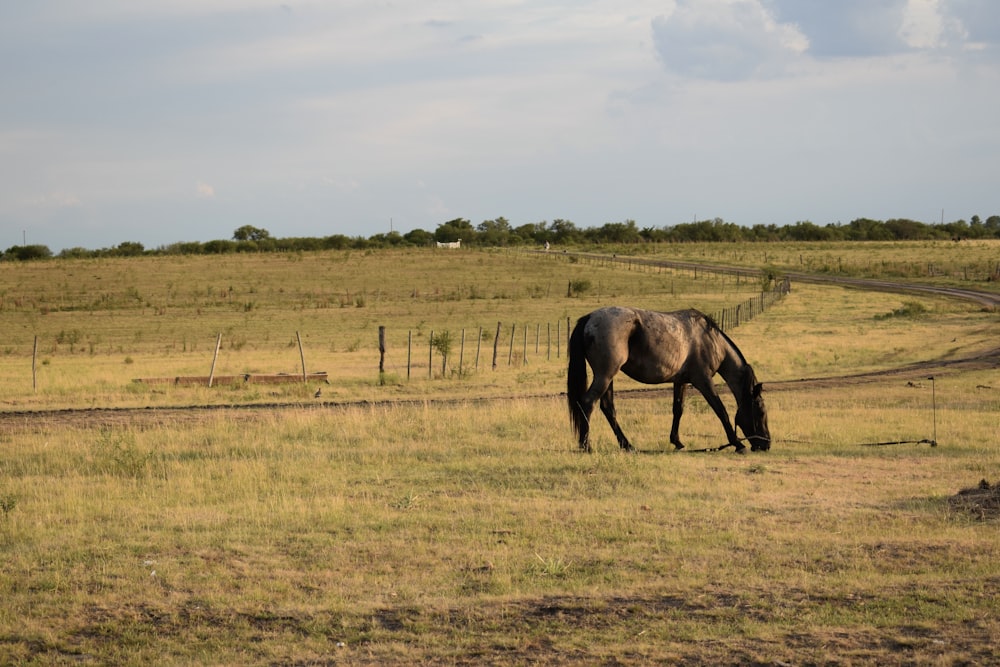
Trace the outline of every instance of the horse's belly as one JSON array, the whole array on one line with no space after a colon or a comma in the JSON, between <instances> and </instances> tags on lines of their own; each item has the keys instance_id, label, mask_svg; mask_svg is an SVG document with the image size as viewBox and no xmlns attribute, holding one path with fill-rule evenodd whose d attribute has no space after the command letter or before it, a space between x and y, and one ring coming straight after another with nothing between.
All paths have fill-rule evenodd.
<instances>
[{"instance_id":1,"label":"horse's belly","mask_svg":"<svg viewBox=\"0 0 1000 667\"><path fill-rule=\"evenodd\" d=\"M659 384L672 381L676 375L675 369L658 366L653 366L646 364L636 364L628 362L621 369L627 376L639 382L647 384Z\"/></svg>"}]
</instances>

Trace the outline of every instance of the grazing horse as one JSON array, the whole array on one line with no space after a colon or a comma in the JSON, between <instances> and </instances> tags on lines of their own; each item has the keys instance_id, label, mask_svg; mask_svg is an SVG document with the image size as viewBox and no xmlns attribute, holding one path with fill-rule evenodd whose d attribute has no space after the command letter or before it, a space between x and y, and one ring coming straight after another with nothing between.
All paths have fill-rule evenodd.
<instances>
[{"instance_id":1,"label":"grazing horse","mask_svg":"<svg viewBox=\"0 0 1000 667\"><path fill-rule=\"evenodd\" d=\"M670 440L677 450L684 447L678 434L686 386L689 382L702 394L722 423L730 445L740 454L745 450L711 379L716 374L720 374L736 398L737 408L735 422L755 450L768 450L771 442L760 384L739 349L711 318L694 309L663 313L627 307L613 306L599 309L579 319L570 338L567 383L567 400L572 424L578 436L580 449L590 452L589 419L596 401L607 419L621 448L630 451L634 450L617 422L613 398L613 378L620 371L640 382L650 384L673 382L673 417ZM586 365L588 361L595 374L588 389Z\"/></svg>"}]
</instances>

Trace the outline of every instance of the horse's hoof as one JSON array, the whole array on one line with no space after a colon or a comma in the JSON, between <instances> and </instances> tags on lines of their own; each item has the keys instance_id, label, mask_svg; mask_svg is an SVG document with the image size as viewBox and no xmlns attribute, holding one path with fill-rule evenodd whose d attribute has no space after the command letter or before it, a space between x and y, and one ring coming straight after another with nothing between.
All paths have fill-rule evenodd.
<instances>
[{"instance_id":1,"label":"horse's hoof","mask_svg":"<svg viewBox=\"0 0 1000 667\"><path fill-rule=\"evenodd\" d=\"M674 445L675 451L679 451L685 448L685 445L684 445L680 443L674 443Z\"/></svg>"},{"instance_id":2,"label":"horse's hoof","mask_svg":"<svg viewBox=\"0 0 1000 667\"><path fill-rule=\"evenodd\" d=\"M735 451L737 454L744 455L746 454L746 447L741 445L736 448Z\"/></svg>"}]
</instances>

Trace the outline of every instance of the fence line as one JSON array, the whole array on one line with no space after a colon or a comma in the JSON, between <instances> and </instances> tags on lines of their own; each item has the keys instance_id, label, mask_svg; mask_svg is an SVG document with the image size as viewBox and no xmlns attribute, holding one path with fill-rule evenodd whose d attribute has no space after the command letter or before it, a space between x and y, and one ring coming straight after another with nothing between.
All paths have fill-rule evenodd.
<instances>
[{"instance_id":1,"label":"fence line","mask_svg":"<svg viewBox=\"0 0 1000 667\"><path fill-rule=\"evenodd\" d=\"M510 324L509 340L504 341L507 346L507 367L529 365L529 343L533 341L534 359L547 361L558 360L568 355L572 321L570 317L557 319L555 328L546 323L544 346L541 338L542 328L540 324ZM771 288L738 304L709 314L723 331L731 330L759 315L790 292L792 286L787 276ZM451 349L453 339L448 331L436 333L430 329L426 351L428 379L434 379L435 351L439 359L442 378L448 375L450 359L457 354L458 368L451 367L451 373L462 377L467 373L466 352L466 329L461 329L458 350ZM384 379L387 344L386 327L378 326L378 371L380 379ZM406 380L410 381L413 368L423 366L414 362L414 351L413 330L408 330L406 340ZM498 321L492 347L492 370L497 371L501 343L504 336L504 323ZM310 379L326 380L326 373L307 373L301 338L296 331L302 368L297 381L306 382ZM474 373L478 371L485 331L479 326L474 359L469 365ZM211 372L207 379L208 386L212 386L218 350L221 340L221 333L216 344L216 356L213 360ZM175 378L144 378L137 382L180 381ZM277 378L283 381L291 378L286 374L278 374ZM535 339L530 341L530 329L534 325ZM33 358L33 385L36 385L34 362ZM257 381L266 380L262 375Z\"/></svg>"},{"instance_id":2,"label":"fence line","mask_svg":"<svg viewBox=\"0 0 1000 667\"><path fill-rule=\"evenodd\" d=\"M773 304L789 293L791 289L790 280L786 277L778 283L775 287L736 305L711 314L711 316L723 331L727 331L737 327L742 323L747 322L763 312Z\"/></svg>"},{"instance_id":3,"label":"fence line","mask_svg":"<svg viewBox=\"0 0 1000 667\"><path fill-rule=\"evenodd\" d=\"M600 266L615 266L623 268L629 271L652 272L660 273L665 269L683 272L690 272L693 278L697 279L699 274L715 274L734 277L738 283L742 281L760 281L762 274L761 270L749 268L704 265L691 262L623 256L576 252L550 253L546 254L535 251L546 256L556 258L562 258L578 263L582 262Z\"/></svg>"},{"instance_id":4,"label":"fence line","mask_svg":"<svg viewBox=\"0 0 1000 667\"><path fill-rule=\"evenodd\" d=\"M500 365L498 360L501 343L506 345L507 367L529 365L529 343L533 342L535 358L551 361L554 349L556 360L568 353L572 322L568 316L564 323L561 319L556 321L555 336L550 322L545 327L546 337L543 354L540 324L534 324L535 340L530 340L531 323L520 325L515 322L508 327L509 337L504 335L504 322L498 322L493 340L492 370L496 371ZM790 292L792 283L785 277L772 288L733 306L709 314L724 332L735 328L759 315ZM462 376L466 373L465 364L465 329L461 331L460 348L456 351L441 343L432 330L427 344L428 364L428 377L432 379L435 349L441 357L440 365L442 377L446 375L449 367L449 358L457 353L459 360L459 368L452 368L452 373ZM413 355L411 347L413 338L411 330L407 337L407 378L410 377L410 360ZM479 334L473 369L478 370L483 328L479 326ZM519 342L520 351L514 346Z\"/></svg>"}]
</instances>

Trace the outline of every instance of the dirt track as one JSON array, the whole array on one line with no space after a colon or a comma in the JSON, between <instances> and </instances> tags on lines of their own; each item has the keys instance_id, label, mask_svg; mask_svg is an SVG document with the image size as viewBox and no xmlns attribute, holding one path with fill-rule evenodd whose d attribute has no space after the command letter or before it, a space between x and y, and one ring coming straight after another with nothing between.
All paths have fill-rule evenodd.
<instances>
[{"instance_id":1,"label":"dirt track","mask_svg":"<svg viewBox=\"0 0 1000 667\"><path fill-rule=\"evenodd\" d=\"M159 408L101 408L0 412L0 433L14 431L42 431L55 426L86 428L121 426L146 429L186 422L196 423L207 418L223 415L229 419L248 420L258 419L279 410L326 409L340 409L372 404L366 401L326 402L307 405L295 404L221 405ZM795 390L812 387L832 387L862 384L889 378L918 380L933 375L977 370L1000 369L1000 346L957 358L931 360L875 372L829 377L769 382L764 386L768 392ZM1000 310L1000 295L966 289L896 283L882 281L791 273L787 275L794 281L842 285L859 289L932 295L975 302L990 310ZM711 271L715 267L677 262L651 262L670 266ZM378 402L385 405L425 404L424 400L390 400ZM619 393L658 393L672 390L668 388L651 388ZM436 402L444 404L468 402L469 399L444 399ZM506 400L525 397L519 395L476 400Z\"/></svg>"}]
</instances>

